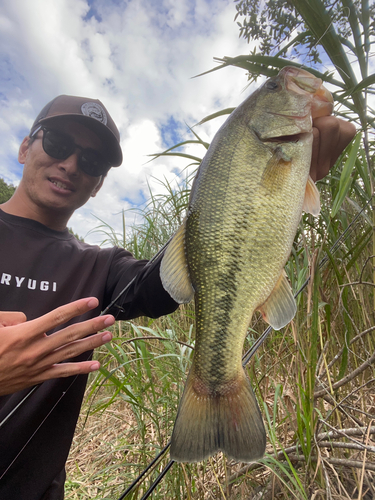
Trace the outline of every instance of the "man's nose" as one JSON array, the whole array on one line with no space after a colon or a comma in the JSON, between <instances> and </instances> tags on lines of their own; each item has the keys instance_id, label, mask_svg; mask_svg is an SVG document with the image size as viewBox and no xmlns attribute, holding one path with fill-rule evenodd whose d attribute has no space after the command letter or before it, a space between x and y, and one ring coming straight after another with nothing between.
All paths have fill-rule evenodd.
<instances>
[{"instance_id":1,"label":"man's nose","mask_svg":"<svg viewBox=\"0 0 375 500\"><path fill-rule=\"evenodd\" d=\"M63 169L64 170L70 175L78 175L79 171L78 162L78 155L76 152L72 154L67 158L63 160L60 160L59 164L59 168Z\"/></svg>"}]
</instances>

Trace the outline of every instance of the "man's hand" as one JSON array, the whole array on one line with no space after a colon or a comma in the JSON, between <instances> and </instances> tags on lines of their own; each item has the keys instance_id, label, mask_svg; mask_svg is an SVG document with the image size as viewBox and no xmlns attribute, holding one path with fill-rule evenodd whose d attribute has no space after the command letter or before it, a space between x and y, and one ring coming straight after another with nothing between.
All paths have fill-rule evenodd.
<instances>
[{"instance_id":1,"label":"man's hand","mask_svg":"<svg viewBox=\"0 0 375 500\"><path fill-rule=\"evenodd\" d=\"M98 300L92 297L78 300L60 307L39 318L27 322L25 315L19 312L0 312L0 395L10 394L50 379L88 373L97 370L100 366L99 362L93 361L59 363L100 346L111 340L112 336L110 332L95 333L114 324L115 320L111 315L100 316L83 322L71 325L57 332L47 336L45 332L65 323L75 316L81 315L98 306Z\"/></svg>"},{"instance_id":2,"label":"man's hand","mask_svg":"<svg viewBox=\"0 0 375 500\"><path fill-rule=\"evenodd\" d=\"M318 117L313 122L313 138L314 136L310 175L314 181L319 180L328 174L329 170L333 166L337 159L345 148L353 138L356 132L356 129L353 123L342 120L333 116Z\"/></svg>"}]
</instances>

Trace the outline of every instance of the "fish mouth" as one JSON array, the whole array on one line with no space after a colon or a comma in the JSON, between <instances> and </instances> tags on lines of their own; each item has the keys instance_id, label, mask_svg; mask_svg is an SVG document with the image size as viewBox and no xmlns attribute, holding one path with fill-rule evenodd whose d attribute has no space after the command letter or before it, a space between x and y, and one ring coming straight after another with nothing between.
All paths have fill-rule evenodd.
<instances>
[{"instance_id":1,"label":"fish mouth","mask_svg":"<svg viewBox=\"0 0 375 500\"><path fill-rule=\"evenodd\" d=\"M300 94L308 93L318 97L329 102L333 102L333 98L327 89L323 85L321 79L301 68L287 66L282 69L280 73L285 79L287 89Z\"/></svg>"},{"instance_id":2,"label":"fish mouth","mask_svg":"<svg viewBox=\"0 0 375 500\"><path fill-rule=\"evenodd\" d=\"M272 112L270 112L268 113L276 116L280 116L294 120L303 120L307 118L309 114L307 111L304 115L297 115L282 113Z\"/></svg>"},{"instance_id":3,"label":"fish mouth","mask_svg":"<svg viewBox=\"0 0 375 500\"><path fill-rule=\"evenodd\" d=\"M285 82L287 90L294 92L297 94L310 94L312 99L311 104L311 113L313 119L323 116L325 116L332 114L334 101L332 95L324 85L321 79L304 70L293 67L287 67L282 70L284 74Z\"/></svg>"},{"instance_id":4,"label":"fish mouth","mask_svg":"<svg viewBox=\"0 0 375 500\"><path fill-rule=\"evenodd\" d=\"M311 131L309 132L301 132L296 134L288 135L284 135L272 137L269 137L265 139L261 139L263 143L291 143L289 142L297 143L301 141L303 141L311 137Z\"/></svg>"}]
</instances>

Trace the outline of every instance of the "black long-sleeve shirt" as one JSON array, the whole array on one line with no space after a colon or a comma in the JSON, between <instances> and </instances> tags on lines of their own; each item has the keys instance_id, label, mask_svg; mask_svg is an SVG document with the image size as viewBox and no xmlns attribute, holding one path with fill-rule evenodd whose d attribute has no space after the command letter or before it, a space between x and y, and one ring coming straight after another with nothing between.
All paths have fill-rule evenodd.
<instances>
[{"instance_id":1,"label":"black long-sleeve shirt","mask_svg":"<svg viewBox=\"0 0 375 500\"><path fill-rule=\"evenodd\" d=\"M110 311L119 319L131 319L142 315L156 317L170 313L178 306L162 287L159 276L160 258L146 267L147 261L138 261L126 250L118 248L103 249L80 242L67 231L54 231L35 221L6 214L0 210L0 310L23 311L29 320L40 316L59 306L83 297L94 296L100 300L98 308L71 320L70 324L96 316L109 305L132 279L136 278L120 301L121 311L117 308ZM45 381L0 429L0 500L62 500L65 476L64 467L68 455L86 386L87 375ZM30 390L26 389L11 395L0 397L0 423ZM84 353L75 360L86 360L91 353Z\"/></svg>"}]
</instances>

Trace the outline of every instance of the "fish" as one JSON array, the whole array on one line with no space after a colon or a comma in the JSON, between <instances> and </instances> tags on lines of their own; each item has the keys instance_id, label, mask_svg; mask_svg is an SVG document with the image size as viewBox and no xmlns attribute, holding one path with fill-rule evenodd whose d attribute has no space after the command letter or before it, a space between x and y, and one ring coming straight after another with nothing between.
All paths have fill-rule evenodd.
<instances>
[{"instance_id":1,"label":"fish","mask_svg":"<svg viewBox=\"0 0 375 500\"><path fill-rule=\"evenodd\" d=\"M331 114L333 110L333 98L320 79L298 67L286 66L275 76L270 78L231 113L214 137L193 181L186 218L167 246L160 268L160 275L163 286L177 303L186 303L195 298L195 347L193 360L180 403L171 439L170 458L178 462L199 462L220 451L236 461L249 462L260 459L265 453L266 434L261 412L249 380L242 365L243 346L250 321L255 311L260 311L264 319L277 331L292 321L296 311L296 302L284 270L303 210L318 216L320 209L319 193L309 174L312 151L312 119Z\"/></svg>"}]
</instances>

